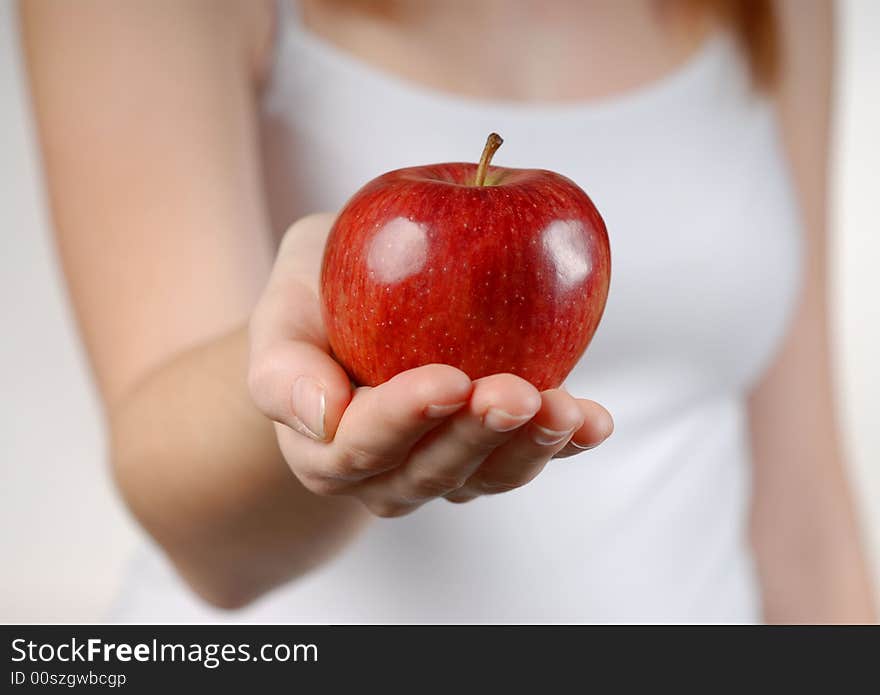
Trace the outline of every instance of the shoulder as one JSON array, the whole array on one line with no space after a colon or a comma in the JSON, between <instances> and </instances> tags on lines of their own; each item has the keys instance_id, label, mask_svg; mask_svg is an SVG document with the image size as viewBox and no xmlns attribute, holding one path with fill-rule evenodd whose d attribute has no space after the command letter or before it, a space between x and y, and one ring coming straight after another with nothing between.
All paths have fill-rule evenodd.
<instances>
[{"instance_id":1,"label":"shoulder","mask_svg":"<svg viewBox=\"0 0 880 695\"><path fill-rule=\"evenodd\" d=\"M208 24L222 23L223 29L236 38L235 48L242 50L241 56L254 82L259 86L265 81L271 71L278 20L277 4L276 0L260 0L245 2L238 0L202 0L191 4L202 13Z\"/></svg>"},{"instance_id":2,"label":"shoulder","mask_svg":"<svg viewBox=\"0 0 880 695\"><path fill-rule=\"evenodd\" d=\"M256 83L260 82L268 72L271 60L275 22L275 2L271 0L244 2L237 0L133 0L126 2L111 0L79 0L75 3L55 2L51 0L30 0L19 4L19 15L26 46L42 44L62 44L65 51L92 53L106 49L129 49L130 54L143 43L155 49L164 46L185 46L202 55L215 55L221 50L240 59ZM203 50L210 45L210 51Z\"/></svg>"},{"instance_id":3,"label":"shoulder","mask_svg":"<svg viewBox=\"0 0 880 695\"><path fill-rule=\"evenodd\" d=\"M238 12L243 39L247 47L247 53L254 80L259 85L263 85L271 71L274 57L274 49L279 20L277 2L273 0L260 0L256 2L237 2L233 0L234 12Z\"/></svg>"},{"instance_id":4,"label":"shoulder","mask_svg":"<svg viewBox=\"0 0 880 695\"><path fill-rule=\"evenodd\" d=\"M815 44L830 44L834 20L834 3L830 0L800 0L794 3L787 0L774 0L773 5L774 13L779 23L780 34L783 42L783 46L791 49L806 47L809 43L818 48L822 46Z\"/></svg>"},{"instance_id":5,"label":"shoulder","mask_svg":"<svg viewBox=\"0 0 880 695\"><path fill-rule=\"evenodd\" d=\"M776 0L774 6L778 30L778 80L774 91L782 134L810 237L817 240L824 236L824 225L831 123L834 67L834 6L830 0L802 0L798 2ZM820 254L823 244L813 244L813 251Z\"/></svg>"},{"instance_id":6,"label":"shoulder","mask_svg":"<svg viewBox=\"0 0 880 695\"><path fill-rule=\"evenodd\" d=\"M802 0L796 3L785 0L775 0L774 7L778 32L779 83L776 87L782 107L815 106L828 101L833 73L834 43L834 6L830 0Z\"/></svg>"}]
</instances>

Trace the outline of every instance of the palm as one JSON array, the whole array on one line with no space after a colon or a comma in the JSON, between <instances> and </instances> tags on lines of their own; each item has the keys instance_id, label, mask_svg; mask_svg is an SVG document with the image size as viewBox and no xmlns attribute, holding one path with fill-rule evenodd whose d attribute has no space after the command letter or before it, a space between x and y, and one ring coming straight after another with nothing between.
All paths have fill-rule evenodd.
<instances>
[{"instance_id":1,"label":"palm","mask_svg":"<svg viewBox=\"0 0 880 695\"><path fill-rule=\"evenodd\" d=\"M353 389L344 369L332 359L322 321L319 300L319 278L324 246L332 223L330 215L314 215L295 223L283 238L272 277L252 319L251 389L258 406L277 423L278 441L286 460L303 485L316 494L355 496L380 517L405 514L437 496L457 503L522 486L536 476L552 457L570 455L602 441L612 432L611 418L603 407L591 401L576 399L560 388L539 392L531 384L513 374L497 374L473 381L453 366L432 364L403 372L377 387Z\"/></svg>"}]
</instances>

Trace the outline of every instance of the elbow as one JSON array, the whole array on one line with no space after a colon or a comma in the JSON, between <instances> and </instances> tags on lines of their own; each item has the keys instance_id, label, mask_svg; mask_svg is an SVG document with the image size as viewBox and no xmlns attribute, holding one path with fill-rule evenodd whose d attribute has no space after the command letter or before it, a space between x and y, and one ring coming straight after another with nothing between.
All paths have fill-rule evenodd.
<instances>
[{"instance_id":1,"label":"elbow","mask_svg":"<svg viewBox=\"0 0 880 695\"><path fill-rule=\"evenodd\" d=\"M131 435L113 421L110 428L109 455L109 464L112 480L117 491L128 510L139 525L164 547L166 547L167 532L179 522L168 514L167 498L165 504L157 504L160 497L168 497L163 493L162 474L162 456L144 445L143 440Z\"/></svg>"},{"instance_id":2,"label":"elbow","mask_svg":"<svg viewBox=\"0 0 880 695\"><path fill-rule=\"evenodd\" d=\"M143 438L114 422L110 429L109 463L114 484L128 509L137 522L160 547L181 578L198 598L213 608L225 611L240 610L250 605L266 591L266 587L234 571L229 559L217 551L217 542L206 537L211 524L206 521L204 512L190 499L174 499L180 488L163 474L168 470L168 454L157 450L155 444L146 445ZM174 469L181 465L175 461Z\"/></svg>"},{"instance_id":3,"label":"elbow","mask_svg":"<svg viewBox=\"0 0 880 695\"><path fill-rule=\"evenodd\" d=\"M156 543L170 562L179 576L199 599L213 608L225 611L241 610L254 602L265 589L244 577L235 576L210 542L203 539L196 521L177 514L172 518L168 513L168 505L160 506L150 503L150 498L157 492L145 490L139 473L129 470L134 465L129 461L114 459L113 470L115 483L128 508L138 523Z\"/></svg>"},{"instance_id":4,"label":"elbow","mask_svg":"<svg viewBox=\"0 0 880 695\"><path fill-rule=\"evenodd\" d=\"M171 556L172 561L181 577L197 597L212 608L227 612L233 612L241 610L253 604L262 592L259 588L250 583L212 572L205 571L205 568L193 567Z\"/></svg>"}]
</instances>

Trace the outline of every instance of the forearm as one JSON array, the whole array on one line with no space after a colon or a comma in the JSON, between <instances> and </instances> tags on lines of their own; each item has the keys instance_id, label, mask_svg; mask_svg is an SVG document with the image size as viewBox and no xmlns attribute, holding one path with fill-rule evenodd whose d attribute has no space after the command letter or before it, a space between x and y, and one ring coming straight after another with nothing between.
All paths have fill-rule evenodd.
<instances>
[{"instance_id":1,"label":"forearm","mask_svg":"<svg viewBox=\"0 0 880 695\"><path fill-rule=\"evenodd\" d=\"M876 621L871 585L855 522L851 518L823 519L821 514L807 518L780 520L774 528L767 525L755 527L753 535L754 545L763 601L764 620L778 624L807 623L870 623Z\"/></svg>"},{"instance_id":2,"label":"forearm","mask_svg":"<svg viewBox=\"0 0 880 695\"><path fill-rule=\"evenodd\" d=\"M353 537L368 517L356 502L345 498L317 497L300 485L279 453L271 424L251 403L246 384L248 345L246 330L242 329L183 353L152 372L110 409L111 461L118 486L136 517L168 554L184 578L208 601L226 607L238 606L321 563Z\"/></svg>"},{"instance_id":3,"label":"forearm","mask_svg":"<svg viewBox=\"0 0 880 695\"><path fill-rule=\"evenodd\" d=\"M801 315L787 349L752 398L750 416L754 463L751 532L763 598L765 620L772 623L814 623L871 622L875 620L871 585L853 497L834 424L833 399L828 370L809 370L809 363L827 364L826 343L817 337L805 338L810 332L808 317ZM802 374L813 374L813 379L802 378Z\"/></svg>"},{"instance_id":4,"label":"forearm","mask_svg":"<svg viewBox=\"0 0 880 695\"><path fill-rule=\"evenodd\" d=\"M750 426L754 464L751 534L762 592L765 619L772 623L816 623L871 622L876 619L872 602L872 590L861 540L856 508L848 480L835 425L827 342L823 337L824 331L808 307L819 303L817 288L809 288L783 352L752 396L750 406Z\"/></svg>"}]
</instances>

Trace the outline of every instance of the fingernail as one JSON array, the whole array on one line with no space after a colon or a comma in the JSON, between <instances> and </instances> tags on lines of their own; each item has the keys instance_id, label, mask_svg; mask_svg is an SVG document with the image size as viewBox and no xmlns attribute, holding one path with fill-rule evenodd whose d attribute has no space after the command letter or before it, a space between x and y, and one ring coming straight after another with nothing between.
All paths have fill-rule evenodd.
<instances>
[{"instance_id":1,"label":"fingernail","mask_svg":"<svg viewBox=\"0 0 880 695\"><path fill-rule=\"evenodd\" d=\"M451 415L461 409L466 404L466 400L462 402L448 405L428 405L424 411L425 415L430 418L442 418Z\"/></svg>"},{"instance_id":2,"label":"fingernail","mask_svg":"<svg viewBox=\"0 0 880 695\"><path fill-rule=\"evenodd\" d=\"M577 443L573 438L569 443L571 445L575 448L579 450L584 451L593 449L597 447L606 441L610 436L610 435L597 442L585 445Z\"/></svg>"},{"instance_id":3,"label":"fingernail","mask_svg":"<svg viewBox=\"0 0 880 695\"><path fill-rule=\"evenodd\" d=\"M484 426L497 432L506 432L518 428L530 420L535 414L515 416L503 410L496 408L490 408L484 416L483 421Z\"/></svg>"},{"instance_id":4,"label":"fingernail","mask_svg":"<svg viewBox=\"0 0 880 695\"><path fill-rule=\"evenodd\" d=\"M326 407L325 389L319 381L309 376L301 376L296 379L293 388L292 403L294 414L294 424L299 431L317 440L323 440L325 436L325 428L324 424Z\"/></svg>"},{"instance_id":5,"label":"fingernail","mask_svg":"<svg viewBox=\"0 0 880 695\"><path fill-rule=\"evenodd\" d=\"M538 425L533 425L530 431L531 437L536 444L543 446L550 446L558 444L571 437L575 430L573 429L562 431L554 430Z\"/></svg>"},{"instance_id":6,"label":"fingernail","mask_svg":"<svg viewBox=\"0 0 880 695\"><path fill-rule=\"evenodd\" d=\"M579 444L573 440L569 444L575 448L579 450L584 451L590 450L595 448L602 442L587 445L583 445Z\"/></svg>"}]
</instances>

